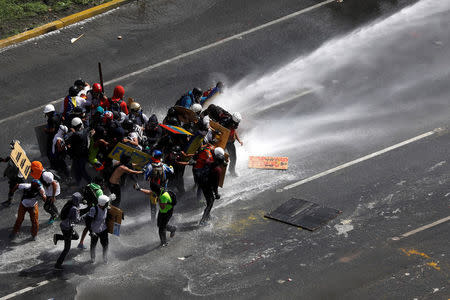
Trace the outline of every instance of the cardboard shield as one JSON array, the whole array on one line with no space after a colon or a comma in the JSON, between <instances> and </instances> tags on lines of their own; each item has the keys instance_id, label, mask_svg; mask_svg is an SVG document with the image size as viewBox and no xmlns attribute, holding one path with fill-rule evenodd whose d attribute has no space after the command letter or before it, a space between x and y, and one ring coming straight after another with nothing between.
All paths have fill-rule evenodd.
<instances>
[{"instance_id":1,"label":"cardboard shield","mask_svg":"<svg viewBox=\"0 0 450 300\"><path fill-rule=\"evenodd\" d=\"M180 106L174 106L174 108L177 114L179 120L184 123L188 123L192 122L196 123L198 120L197 114L190 109Z\"/></svg>"},{"instance_id":2,"label":"cardboard shield","mask_svg":"<svg viewBox=\"0 0 450 300\"><path fill-rule=\"evenodd\" d=\"M118 143L110 153L109 156L110 158L115 160L120 161L120 158L123 153L126 153L131 156L131 162L135 165L137 169L141 169L151 160L151 156L148 154L139 150L123 144L122 143Z\"/></svg>"},{"instance_id":3,"label":"cardboard shield","mask_svg":"<svg viewBox=\"0 0 450 300\"><path fill-rule=\"evenodd\" d=\"M219 179L219 187L223 188L224 181L227 169L227 166L221 166L222 171L221 175ZM228 162L229 159L229 154L227 153L225 153L225 157Z\"/></svg>"},{"instance_id":4,"label":"cardboard shield","mask_svg":"<svg viewBox=\"0 0 450 300\"><path fill-rule=\"evenodd\" d=\"M108 210L108 220L107 224L108 232L117 236L120 236L120 230L121 222L123 218L123 210L112 205L111 204Z\"/></svg>"},{"instance_id":5,"label":"cardboard shield","mask_svg":"<svg viewBox=\"0 0 450 300\"><path fill-rule=\"evenodd\" d=\"M204 137L203 135L197 135L192 137L191 137L185 151L186 154L193 154L199 149L202 144Z\"/></svg>"},{"instance_id":6,"label":"cardboard shield","mask_svg":"<svg viewBox=\"0 0 450 300\"><path fill-rule=\"evenodd\" d=\"M14 147L10 153L10 157L13 162L17 167L24 178L26 180L31 171L31 163L26 154L18 142L15 142Z\"/></svg>"},{"instance_id":7,"label":"cardboard shield","mask_svg":"<svg viewBox=\"0 0 450 300\"><path fill-rule=\"evenodd\" d=\"M217 144L216 142L215 145L216 147L220 147L224 149L224 151L229 138L230 132L230 130L224 127L218 123L214 121L211 120L210 123L210 127L218 133L216 136L216 137L218 140Z\"/></svg>"}]
</instances>

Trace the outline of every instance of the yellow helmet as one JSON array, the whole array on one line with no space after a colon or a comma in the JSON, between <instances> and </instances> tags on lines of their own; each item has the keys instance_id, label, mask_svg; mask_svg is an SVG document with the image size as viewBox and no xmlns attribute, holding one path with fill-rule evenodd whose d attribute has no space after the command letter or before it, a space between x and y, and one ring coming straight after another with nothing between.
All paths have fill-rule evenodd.
<instances>
[{"instance_id":1,"label":"yellow helmet","mask_svg":"<svg viewBox=\"0 0 450 300\"><path fill-rule=\"evenodd\" d=\"M132 102L130 105L130 110L135 112L139 112L137 111L141 110L141 107L139 103L137 102Z\"/></svg>"}]
</instances>

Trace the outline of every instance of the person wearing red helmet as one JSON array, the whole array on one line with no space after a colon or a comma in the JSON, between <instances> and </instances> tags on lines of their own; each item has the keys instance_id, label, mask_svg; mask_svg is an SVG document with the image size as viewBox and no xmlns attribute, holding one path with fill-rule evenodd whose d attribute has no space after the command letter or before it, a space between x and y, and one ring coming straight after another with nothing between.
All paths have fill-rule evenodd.
<instances>
[{"instance_id":1,"label":"person wearing red helmet","mask_svg":"<svg viewBox=\"0 0 450 300\"><path fill-rule=\"evenodd\" d=\"M108 97L104 96L102 87L99 83L95 83L92 85L92 89L88 91L87 96L87 101L90 103L91 107L91 111L95 111L98 106L100 106L105 110L109 110L109 102Z\"/></svg>"},{"instance_id":2,"label":"person wearing red helmet","mask_svg":"<svg viewBox=\"0 0 450 300\"><path fill-rule=\"evenodd\" d=\"M123 99L125 92L123 86L119 85L114 88L114 92L112 97L110 100L110 110L113 111L122 112L128 115L128 108L126 103Z\"/></svg>"}]
</instances>

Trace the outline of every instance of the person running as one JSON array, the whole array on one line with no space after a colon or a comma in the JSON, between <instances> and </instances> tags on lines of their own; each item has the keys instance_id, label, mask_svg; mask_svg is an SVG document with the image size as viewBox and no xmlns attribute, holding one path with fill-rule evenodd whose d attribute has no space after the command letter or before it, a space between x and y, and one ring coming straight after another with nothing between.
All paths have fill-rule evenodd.
<instances>
[{"instance_id":1,"label":"person running","mask_svg":"<svg viewBox=\"0 0 450 300\"><path fill-rule=\"evenodd\" d=\"M83 199L82 195L78 191L72 195L71 201L70 199L64 206L61 211L61 219L60 228L63 234L54 234L53 239L55 246L59 240L64 240L64 248L62 252L58 258L56 263L54 267L56 269L63 270L62 264L71 247L71 241L79 239L78 233L74 229L74 225L82 220L80 216L80 212L79 207Z\"/></svg>"},{"instance_id":2,"label":"person running","mask_svg":"<svg viewBox=\"0 0 450 300\"><path fill-rule=\"evenodd\" d=\"M10 236L11 239L15 239L16 236L19 231L24 219L26 211L30 216L30 220L32 225L31 230L31 237L34 242L36 239L39 227L39 220L38 197L42 198L45 203L46 197L45 192L40 181L34 178L31 183L22 183L16 186L18 189L23 190L23 194L21 203L19 205L16 221Z\"/></svg>"},{"instance_id":3,"label":"person running","mask_svg":"<svg viewBox=\"0 0 450 300\"><path fill-rule=\"evenodd\" d=\"M159 235L161 243L161 247L165 247L168 245L166 233L168 229L170 233L170 238L174 237L177 227L168 224L173 214L173 210L175 203L175 195L172 193L161 188L161 186L155 183L150 183L150 190L140 188L138 184L133 185L135 189L142 192L147 195L156 194L158 199L159 207L159 211L157 219L157 225L159 229Z\"/></svg>"},{"instance_id":4,"label":"person running","mask_svg":"<svg viewBox=\"0 0 450 300\"><path fill-rule=\"evenodd\" d=\"M91 263L95 263L96 253L96 246L99 239L103 249L103 262L107 264L107 257L109 241L108 236L108 231L106 221L108 214L108 204L110 199L107 195L102 195L98 198L98 202L97 206L91 207L89 212L87 216L91 233L91 240L90 249Z\"/></svg>"},{"instance_id":5,"label":"person running","mask_svg":"<svg viewBox=\"0 0 450 300\"><path fill-rule=\"evenodd\" d=\"M85 200L87 205L86 209L81 211L82 214L88 213L91 207L95 207L98 203L98 198L103 195L103 187L104 183L103 178L99 177L95 177L94 182L87 184L83 190L83 197ZM87 222L86 225L82 233L80 241L77 248L85 250L87 246L84 246L84 240L89 229Z\"/></svg>"},{"instance_id":6,"label":"person running","mask_svg":"<svg viewBox=\"0 0 450 300\"><path fill-rule=\"evenodd\" d=\"M169 176L175 173L173 167L166 164L162 162L162 152L159 150L154 150L151 158L151 162L144 167L144 177L146 181L157 184L161 186L165 189L167 189L168 180ZM150 194L151 212L152 223L156 219L156 213L157 195L153 194Z\"/></svg>"},{"instance_id":7,"label":"person running","mask_svg":"<svg viewBox=\"0 0 450 300\"><path fill-rule=\"evenodd\" d=\"M116 167L112 173L111 177L109 179L109 188L111 192L115 194L116 199L112 201L112 205L119 207L121 202L121 179L124 174L142 174L144 171L136 171L131 169L131 156L125 153L123 153L120 158L120 164Z\"/></svg>"},{"instance_id":8,"label":"person running","mask_svg":"<svg viewBox=\"0 0 450 300\"><path fill-rule=\"evenodd\" d=\"M9 156L8 156L4 158L0 158L0 162L4 162L8 164L4 171L3 176L7 177L8 181L9 189L8 193L7 200L3 202L2 203L3 206L8 207L11 205L14 194L14 191L17 190L17 185L24 182L24 178L17 167L10 158ZM15 140L13 140L10 144L11 149L14 149Z\"/></svg>"}]
</instances>

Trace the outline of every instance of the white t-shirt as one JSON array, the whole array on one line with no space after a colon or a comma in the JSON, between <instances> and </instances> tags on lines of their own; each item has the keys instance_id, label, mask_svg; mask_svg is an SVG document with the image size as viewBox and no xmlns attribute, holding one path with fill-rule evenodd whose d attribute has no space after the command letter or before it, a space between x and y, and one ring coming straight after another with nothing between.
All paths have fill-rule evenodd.
<instances>
[{"instance_id":1,"label":"white t-shirt","mask_svg":"<svg viewBox=\"0 0 450 300\"><path fill-rule=\"evenodd\" d=\"M33 207L38 204L38 198L36 197L34 198L24 198L22 201L23 206L28 207ZM22 183L18 185L18 189L22 190L27 189L28 189L31 187L31 183ZM40 189L44 191L45 194L45 191L41 185Z\"/></svg>"},{"instance_id":2,"label":"white t-shirt","mask_svg":"<svg viewBox=\"0 0 450 300\"><path fill-rule=\"evenodd\" d=\"M60 185L58 181L54 180L55 181L57 186L55 195L53 195L53 184L50 184L48 187L44 186L45 193L47 197L57 196L60 195Z\"/></svg>"},{"instance_id":3,"label":"white t-shirt","mask_svg":"<svg viewBox=\"0 0 450 300\"><path fill-rule=\"evenodd\" d=\"M98 206L96 207L91 207L89 212L89 216L93 218L91 225L91 228L94 233L100 233L107 229L107 227L105 221L107 216L107 212L108 212L107 208L103 209L102 209ZM97 216L95 216L96 210L98 211Z\"/></svg>"}]
</instances>

